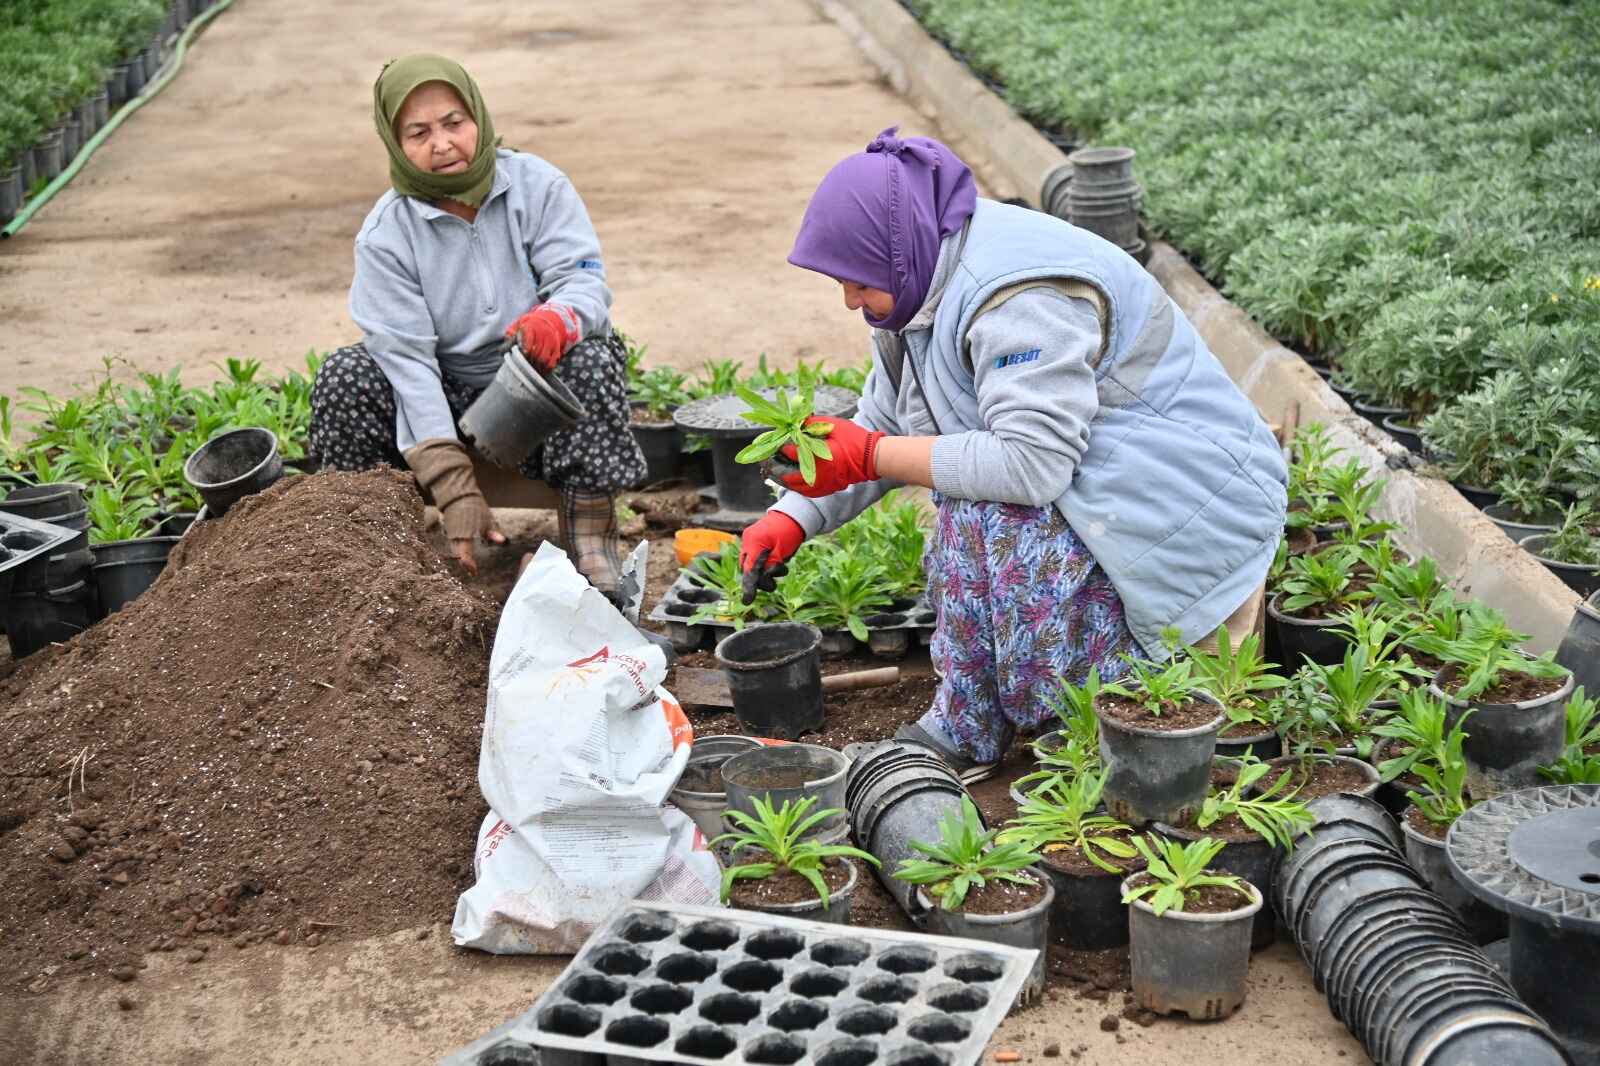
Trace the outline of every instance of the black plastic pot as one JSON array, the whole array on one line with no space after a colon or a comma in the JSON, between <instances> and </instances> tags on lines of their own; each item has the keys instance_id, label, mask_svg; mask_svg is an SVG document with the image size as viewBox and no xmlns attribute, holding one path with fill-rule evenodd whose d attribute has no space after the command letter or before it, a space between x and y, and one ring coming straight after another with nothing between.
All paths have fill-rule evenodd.
<instances>
[{"instance_id":1,"label":"black plastic pot","mask_svg":"<svg viewBox=\"0 0 1600 1066\"><path fill-rule=\"evenodd\" d=\"M184 469L185 479L201 494L210 517L219 518L238 500L267 488L283 475L283 464L275 434L262 427L247 427L218 435L197 449L187 458Z\"/></svg>"},{"instance_id":2,"label":"black plastic pot","mask_svg":"<svg viewBox=\"0 0 1600 1066\"><path fill-rule=\"evenodd\" d=\"M1348 1025L1353 1021L1355 983L1352 979L1360 965L1378 948L1394 946L1408 940L1425 943L1440 936L1458 936L1462 930L1453 918L1444 914L1442 907L1424 891L1401 888L1370 896L1338 917L1330 927L1322 943L1315 945L1311 960L1315 987L1326 994L1335 1017Z\"/></svg>"},{"instance_id":3,"label":"black plastic pot","mask_svg":"<svg viewBox=\"0 0 1600 1066\"><path fill-rule=\"evenodd\" d=\"M787 744L752 748L735 754L722 763L722 775L728 810L755 815L754 800L760 799L776 808L808 798L816 798L812 812L846 807L846 778L850 763L838 751L812 744ZM826 819L807 831L806 836L826 842L838 841L848 834L848 824L844 812Z\"/></svg>"},{"instance_id":4,"label":"black plastic pot","mask_svg":"<svg viewBox=\"0 0 1600 1066\"><path fill-rule=\"evenodd\" d=\"M98 590L101 610L107 615L114 613L139 596L154 583L166 566L168 555L180 538L176 536L159 536L130 540L101 543L94 547L93 573Z\"/></svg>"},{"instance_id":5,"label":"black plastic pot","mask_svg":"<svg viewBox=\"0 0 1600 1066\"><path fill-rule=\"evenodd\" d=\"M1541 533L1525 537L1519 542L1521 547L1557 576L1570 588L1581 596L1587 597L1600 589L1600 567L1562 562L1550 558L1543 553L1553 534Z\"/></svg>"},{"instance_id":6,"label":"black plastic pot","mask_svg":"<svg viewBox=\"0 0 1600 1066\"><path fill-rule=\"evenodd\" d=\"M645 458L647 470L643 485L647 487L678 477L682 446L682 433L673 422L635 422L630 423L630 429Z\"/></svg>"},{"instance_id":7,"label":"black plastic pot","mask_svg":"<svg viewBox=\"0 0 1600 1066\"><path fill-rule=\"evenodd\" d=\"M720 768L732 756L759 746L760 742L753 738L736 735L714 735L694 738L684 773L669 797L673 805L694 820L702 835L709 840L724 832L723 814L727 807L726 788L720 784ZM707 788L698 787L700 777L712 770L716 771L715 787Z\"/></svg>"},{"instance_id":8,"label":"black plastic pot","mask_svg":"<svg viewBox=\"0 0 1600 1066\"><path fill-rule=\"evenodd\" d=\"M1404 407L1376 402L1358 397L1351 400L1351 407L1372 425L1380 429L1384 428L1383 422L1387 419L1403 417L1407 412Z\"/></svg>"},{"instance_id":9,"label":"black plastic pot","mask_svg":"<svg viewBox=\"0 0 1600 1066\"><path fill-rule=\"evenodd\" d=\"M901 860L919 855L909 845L910 840L933 841L940 839L940 823L949 816L960 816L966 790L955 771L921 746L900 742L885 742L863 752L850 764L846 785L846 801L852 834L857 844L882 861L875 875L909 918L917 915L913 886L891 876Z\"/></svg>"},{"instance_id":10,"label":"black plastic pot","mask_svg":"<svg viewBox=\"0 0 1600 1066\"><path fill-rule=\"evenodd\" d=\"M1277 630L1276 640L1286 669L1298 669L1303 658L1322 665L1333 666L1341 662L1348 642L1336 629L1338 619L1304 619L1291 616L1283 612L1280 605L1282 594L1272 596L1268 603L1268 624Z\"/></svg>"},{"instance_id":11,"label":"black plastic pot","mask_svg":"<svg viewBox=\"0 0 1600 1066\"><path fill-rule=\"evenodd\" d=\"M1526 519L1509 504L1503 501L1498 501L1482 508L1482 513L1507 535L1512 541L1520 544L1525 538L1538 534L1553 531L1561 521L1561 513L1556 511Z\"/></svg>"},{"instance_id":12,"label":"black plastic pot","mask_svg":"<svg viewBox=\"0 0 1600 1066\"><path fill-rule=\"evenodd\" d=\"M508 469L517 469L544 439L557 431L569 428L586 415L585 409L556 373L547 375L534 368L514 345L509 348L493 380L460 417L459 426L463 437L471 442L476 451L495 464Z\"/></svg>"},{"instance_id":13,"label":"black plastic pot","mask_svg":"<svg viewBox=\"0 0 1600 1066\"><path fill-rule=\"evenodd\" d=\"M1135 900L1129 907L1131 977L1134 1000L1142 1007L1160 1014L1183 1013L1193 1020L1215 1020L1228 1017L1244 1002L1253 922L1264 903L1260 891L1251 885L1252 902L1235 910L1217 914L1191 914L1170 910L1158 918L1145 900Z\"/></svg>"},{"instance_id":14,"label":"black plastic pot","mask_svg":"<svg viewBox=\"0 0 1600 1066\"><path fill-rule=\"evenodd\" d=\"M1269 727L1262 727L1259 732L1230 736L1225 736L1226 726L1223 733L1219 733L1216 743L1214 755L1218 757L1238 758L1250 752L1259 759L1266 760L1277 757L1282 751L1281 737Z\"/></svg>"},{"instance_id":15,"label":"black plastic pot","mask_svg":"<svg viewBox=\"0 0 1600 1066\"><path fill-rule=\"evenodd\" d=\"M1450 709L1447 715L1452 727L1466 707L1473 710L1465 725L1467 736L1462 748L1467 767L1467 789L1474 801L1481 802L1504 792L1541 785L1538 769L1560 759L1565 745L1565 705L1575 686L1570 674L1561 688L1544 697L1512 704L1494 704L1475 699L1466 701L1447 693L1445 686L1454 675L1455 667L1448 665L1437 674L1429 687L1434 696L1446 701Z\"/></svg>"},{"instance_id":16,"label":"black plastic pot","mask_svg":"<svg viewBox=\"0 0 1600 1066\"><path fill-rule=\"evenodd\" d=\"M1209 786L1216 736L1226 718L1215 698L1198 691L1196 698L1217 707L1217 715L1210 723L1181 730L1167 731L1131 725L1095 707L1100 726L1100 751L1105 770L1104 801L1112 816L1137 827L1148 822L1181 823L1202 803Z\"/></svg>"},{"instance_id":17,"label":"black plastic pot","mask_svg":"<svg viewBox=\"0 0 1600 1066\"><path fill-rule=\"evenodd\" d=\"M1052 879L1035 868L1029 871L1043 887L1045 892L1043 899L1024 910L1015 913L970 915L957 911L948 911L936 906L920 885L914 897L922 915L919 925L933 934L986 941L1007 946L1035 950L1038 954L1018 996L1019 1002L1030 1002L1043 994L1046 976L1046 961L1051 934L1051 921L1055 900Z\"/></svg>"},{"instance_id":18,"label":"black plastic pot","mask_svg":"<svg viewBox=\"0 0 1600 1066\"><path fill-rule=\"evenodd\" d=\"M738 909L776 915L789 918L843 925L849 924L853 894L859 882L859 869L856 863L847 858L832 860L844 862L849 871L849 878L846 884L838 889L830 891L828 903L824 906L820 897L791 903L758 905L740 904Z\"/></svg>"},{"instance_id":19,"label":"black plastic pot","mask_svg":"<svg viewBox=\"0 0 1600 1066\"><path fill-rule=\"evenodd\" d=\"M1227 838L1225 847L1212 863L1213 868L1241 877L1257 888L1264 899L1269 898L1277 849L1263 837L1256 836L1247 840ZM1253 951L1271 946L1275 938L1275 920L1271 908L1264 906L1258 910L1252 922L1250 944ZM1159 823L1154 828L1160 835L1187 843L1206 837L1206 831Z\"/></svg>"},{"instance_id":20,"label":"black plastic pot","mask_svg":"<svg viewBox=\"0 0 1600 1066\"><path fill-rule=\"evenodd\" d=\"M1480 902L1456 882L1450 870L1444 841L1423 835L1413 828L1405 817L1401 817L1399 823L1405 837L1405 850L1408 861L1423 877L1429 889L1458 915L1474 943L1480 945L1504 938L1508 933L1508 921L1506 915Z\"/></svg>"},{"instance_id":21,"label":"black plastic pot","mask_svg":"<svg viewBox=\"0 0 1600 1066\"><path fill-rule=\"evenodd\" d=\"M1365 784L1353 790L1347 790L1338 794L1370 798L1374 796L1380 784L1379 773L1371 764L1353 756L1335 754L1317 756L1318 761L1330 761L1358 769L1366 780ZM1284 766L1291 767L1297 762L1296 756L1280 756L1267 762L1274 767ZM1262 781L1274 780L1275 775L1268 774ZM1260 791L1261 782L1254 786L1254 791Z\"/></svg>"},{"instance_id":22,"label":"black plastic pot","mask_svg":"<svg viewBox=\"0 0 1600 1066\"><path fill-rule=\"evenodd\" d=\"M27 518L59 525L65 524L52 521L58 517L84 511L83 485L71 482L23 486L12 489L0 503L0 510Z\"/></svg>"},{"instance_id":23,"label":"black plastic pot","mask_svg":"<svg viewBox=\"0 0 1600 1066\"><path fill-rule=\"evenodd\" d=\"M715 649L715 658L727 675L735 714L743 727L753 735L792 740L823 725L824 717L819 648L822 633L815 627L805 623L779 622L751 625L720 640Z\"/></svg>"},{"instance_id":24,"label":"black plastic pot","mask_svg":"<svg viewBox=\"0 0 1600 1066\"><path fill-rule=\"evenodd\" d=\"M1500 500L1500 494L1493 490L1460 482L1452 481L1451 485L1465 498L1476 507L1482 509Z\"/></svg>"},{"instance_id":25,"label":"black plastic pot","mask_svg":"<svg viewBox=\"0 0 1600 1066\"><path fill-rule=\"evenodd\" d=\"M1600 695L1600 592L1596 592L1577 607L1554 659L1574 674L1575 685L1583 686L1588 694Z\"/></svg>"},{"instance_id":26,"label":"black plastic pot","mask_svg":"<svg viewBox=\"0 0 1600 1066\"><path fill-rule=\"evenodd\" d=\"M1103 950L1128 944L1127 906L1121 900L1121 881L1136 870L1133 866L1121 873L1111 873L1099 870L1078 872L1059 869L1047 861L1039 864L1050 879L1054 890L1054 911L1051 916L1053 935L1057 941L1075 950ZM1136 861L1142 867L1143 859Z\"/></svg>"},{"instance_id":27,"label":"black plastic pot","mask_svg":"<svg viewBox=\"0 0 1600 1066\"><path fill-rule=\"evenodd\" d=\"M1404 415L1384 417L1380 423L1381 427L1410 452L1420 455L1423 451L1423 444L1419 429L1416 425L1404 420Z\"/></svg>"},{"instance_id":28,"label":"black plastic pot","mask_svg":"<svg viewBox=\"0 0 1600 1066\"><path fill-rule=\"evenodd\" d=\"M198 512L169 512L162 517L157 527L159 535L181 537L198 518Z\"/></svg>"},{"instance_id":29,"label":"black plastic pot","mask_svg":"<svg viewBox=\"0 0 1600 1066\"><path fill-rule=\"evenodd\" d=\"M95 620L96 602L87 581L79 581L70 585L42 592L14 593L5 601L5 629L13 658L20 659L35 652L52 643L64 642L88 628Z\"/></svg>"}]
</instances>

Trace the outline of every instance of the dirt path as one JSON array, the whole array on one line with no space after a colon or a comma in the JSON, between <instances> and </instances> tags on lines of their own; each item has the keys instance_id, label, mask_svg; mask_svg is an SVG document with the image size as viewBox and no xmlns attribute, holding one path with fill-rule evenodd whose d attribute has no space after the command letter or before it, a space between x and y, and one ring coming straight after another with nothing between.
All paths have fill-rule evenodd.
<instances>
[{"instance_id":1,"label":"dirt path","mask_svg":"<svg viewBox=\"0 0 1600 1066\"><path fill-rule=\"evenodd\" d=\"M370 84L385 59L424 48L460 58L477 77L505 143L544 155L571 175L596 222L616 295L615 321L649 345L651 359L692 367L707 358L768 356L785 365L800 355L858 362L866 353L866 327L842 307L836 287L784 263L806 199L828 166L893 121L930 133L911 107L879 86L875 71L839 31L802 0L676 4L600 0L588 4L463 2L240 0L206 29L174 84L121 128L68 188L0 252L0 392L81 382L110 355L145 370L181 364L201 379L213 361L239 354L282 367L359 337L346 312L353 236L373 202L387 187L386 162L370 122Z\"/></svg>"}]
</instances>

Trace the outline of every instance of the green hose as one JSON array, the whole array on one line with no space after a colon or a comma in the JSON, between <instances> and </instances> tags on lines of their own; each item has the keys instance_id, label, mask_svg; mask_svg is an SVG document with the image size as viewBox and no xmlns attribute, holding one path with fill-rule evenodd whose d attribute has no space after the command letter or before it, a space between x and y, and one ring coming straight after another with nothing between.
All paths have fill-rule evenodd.
<instances>
[{"instance_id":1,"label":"green hose","mask_svg":"<svg viewBox=\"0 0 1600 1066\"><path fill-rule=\"evenodd\" d=\"M173 54L154 80L146 84L138 95L125 103L92 138L85 143L71 162L0 231L0 238L9 238L21 230L31 217L78 173L92 154L119 125L163 90L180 69L188 46L195 34L232 4L235 0L218 0L215 4L192 21L178 38Z\"/></svg>"}]
</instances>

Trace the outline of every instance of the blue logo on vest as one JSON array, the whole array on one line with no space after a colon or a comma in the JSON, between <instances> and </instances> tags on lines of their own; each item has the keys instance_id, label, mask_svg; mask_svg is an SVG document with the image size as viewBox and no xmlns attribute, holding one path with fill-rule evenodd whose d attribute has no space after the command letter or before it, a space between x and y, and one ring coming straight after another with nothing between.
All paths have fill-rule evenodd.
<instances>
[{"instance_id":1,"label":"blue logo on vest","mask_svg":"<svg viewBox=\"0 0 1600 1066\"><path fill-rule=\"evenodd\" d=\"M995 365L997 369L1029 363L1037 360L1041 353L1041 348L1033 348L997 358Z\"/></svg>"}]
</instances>

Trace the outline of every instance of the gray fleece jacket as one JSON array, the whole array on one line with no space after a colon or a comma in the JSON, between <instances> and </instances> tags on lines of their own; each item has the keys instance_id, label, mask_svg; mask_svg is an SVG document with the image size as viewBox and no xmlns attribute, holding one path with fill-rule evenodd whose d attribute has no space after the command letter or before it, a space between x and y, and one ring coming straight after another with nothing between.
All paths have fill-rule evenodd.
<instances>
[{"instance_id":1,"label":"gray fleece jacket","mask_svg":"<svg viewBox=\"0 0 1600 1066\"><path fill-rule=\"evenodd\" d=\"M386 191L368 215L355 242L355 269L349 302L351 317L364 332L363 343L388 378L397 400L396 445L402 452L423 439L457 437L442 387L441 373L474 386L487 385L502 359L494 350L513 321L542 302L554 302L574 309L585 337L607 331L612 295L606 281L598 238L582 201L566 175L548 162L531 154L498 149L495 181L471 224L423 200Z\"/></svg>"},{"instance_id":2,"label":"gray fleece jacket","mask_svg":"<svg viewBox=\"0 0 1600 1066\"><path fill-rule=\"evenodd\" d=\"M874 331L875 356L854 421L892 435L937 436L932 453L932 478L936 490L955 498L1042 505L1052 502L1069 482L1087 446L1089 429L1099 404L1092 361L1101 347L1102 333L1097 306L1088 299L1068 296L1046 282L1025 289L975 318L967 335L983 428L963 431L961 427L936 425L915 373L897 345L880 331ZM816 500L788 492L772 507L794 519L810 537L837 528L900 484L885 477ZM924 346L938 306L961 252L966 229L943 240L926 301L900 334L908 345ZM1028 373L1030 364L1049 368L1047 373ZM1038 359L1043 345L1051 348L1049 360Z\"/></svg>"}]
</instances>

